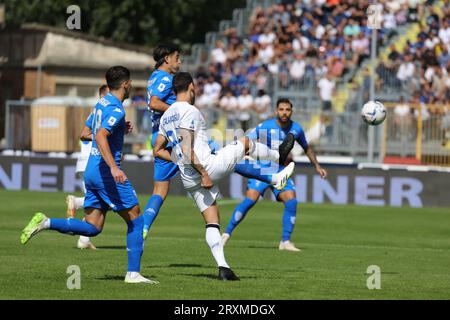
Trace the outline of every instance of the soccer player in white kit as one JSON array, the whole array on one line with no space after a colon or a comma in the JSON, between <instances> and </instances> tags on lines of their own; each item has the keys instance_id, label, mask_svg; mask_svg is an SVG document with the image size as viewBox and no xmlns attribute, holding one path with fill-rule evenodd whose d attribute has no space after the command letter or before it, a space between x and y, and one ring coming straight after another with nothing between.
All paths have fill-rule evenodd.
<instances>
[{"instance_id":1,"label":"soccer player in white kit","mask_svg":"<svg viewBox=\"0 0 450 320\"><path fill-rule=\"evenodd\" d=\"M227 263L224 256L223 245L221 240L219 218L219 210L216 201L219 191L217 184L221 179L234 172L266 181L278 188L282 189L293 172L295 164L292 162L284 169L276 174L264 176L257 170L238 167L237 164L247 155L252 158L277 162L285 159L294 145L293 137L288 136L280 146L279 150L272 150L264 144L250 140L247 136L239 139L219 150L216 154L212 153L209 145L205 121L199 110L193 105L195 101L195 90L193 80L190 74L185 72L178 72L173 79L173 87L178 100L169 107L161 118L159 132L153 151L155 156L168 161L173 161L178 165L184 187L191 195L202 214L206 224L206 241L219 268L219 280L239 280ZM171 152L164 147L169 141L173 147Z\"/></svg>"},{"instance_id":2,"label":"soccer player in white kit","mask_svg":"<svg viewBox=\"0 0 450 320\"><path fill-rule=\"evenodd\" d=\"M81 136L81 148L80 153L77 160L76 167L76 172L77 176L83 180L82 189L83 193L87 193L84 184L84 174L87 164L91 150L92 144L92 132L89 127L85 126L82 131ZM67 217L71 218L75 217L75 211L84 208L84 197L77 197L73 195L69 195L66 197L67 209ZM80 236L77 242L77 247L81 249L97 249L91 242L89 237L84 236ZM103 98L109 91L107 84L100 86L99 91L99 99Z\"/></svg>"}]
</instances>

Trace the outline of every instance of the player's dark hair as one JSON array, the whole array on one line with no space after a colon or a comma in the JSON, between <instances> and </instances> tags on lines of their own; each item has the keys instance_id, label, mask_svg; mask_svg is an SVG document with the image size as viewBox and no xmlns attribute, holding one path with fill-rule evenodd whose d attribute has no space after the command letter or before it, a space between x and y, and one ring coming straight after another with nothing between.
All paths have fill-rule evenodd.
<instances>
[{"instance_id":1,"label":"player's dark hair","mask_svg":"<svg viewBox=\"0 0 450 320\"><path fill-rule=\"evenodd\" d=\"M187 91L190 84L194 82L192 76L187 72L179 72L174 75L172 83L173 89L175 93L176 94L180 93L185 92Z\"/></svg>"},{"instance_id":2,"label":"player's dark hair","mask_svg":"<svg viewBox=\"0 0 450 320\"><path fill-rule=\"evenodd\" d=\"M105 95L107 92L108 86L105 84L104 84L100 86L98 90L99 94L99 96Z\"/></svg>"},{"instance_id":3,"label":"player's dark hair","mask_svg":"<svg viewBox=\"0 0 450 320\"><path fill-rule=\"evenodd\" d=\"M110 90L114 90L119 89L122 83L127 81L130 80L130 72L126 67L120 66L113 66L107 70L105 77L106 79L107 85Z\"/></svg>"},{"instance_id":4,"label":"player's dark hair","mask_svg":"<svg viewBox=\"0 0 450 320\"><path fill-rule=\"evenodd\" d=\"M293 108L293 104L292 103L289 99L285 98L282 98L278 99L276 103L276 107L278 108L281 103L285 103L289 104L291 108Z\"/></svg>"},{"instance_id":5,"label":"player's dark hair","mask_svg":"<svg viewBox=\"0 0 450 320\"><path fill-rule=\"evenodd\" d=\"M175 52L181 52L179 47L177 45L173 44L160 44L154 49L153 54L153 59L154 59L156 63L155 65L155 69L158 69L164 62L165 57L174 53Z\"/></svg>"}]
</instances>

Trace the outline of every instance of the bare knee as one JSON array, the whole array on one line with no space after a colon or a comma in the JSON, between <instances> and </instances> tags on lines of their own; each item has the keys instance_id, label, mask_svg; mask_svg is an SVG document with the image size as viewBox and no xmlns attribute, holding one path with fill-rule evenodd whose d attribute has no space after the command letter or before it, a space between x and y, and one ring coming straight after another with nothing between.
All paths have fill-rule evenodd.
<instances>
[{"instance_id":1,"label":"bare knee","mask_svg":"<svg viewBox=\"0 0 450 320\"><path fill-rule=\"evenodd\" d=\"M166 197L169 191L169 182L167 181L155 181L153 191L153 195L157 195L161 197L164 200Z\"/></svg>"},{"instance_id":2,"label":"bare knee","mask_svg":"<svg viewBox=\"0 0 450 320\"><path fill-rule=\"evenodd\" d=\"M208 224L220 224L220 219L218 207L216 203L214 203L214 204L202 212L204 219L205 223Z\"/></svg>"},{"instance_id":3,"label":"bare knee","mask_svg":"<svg viewBox=\"0 0 450 320\"><path fill-rule=\"evenodd\" d=\"M245 137L240 138L239 142L240 141L244 146L245 152L246 155L249 152L250 148L250 140L249 138L244 136Z\"/></svg>"},{"instance_id":4,"label":"bare knee","mask_svg":"<svg viewBox=\"0 0 450 320\"><path fill-rule=\"evenodd\" d=\"M253 202L257 202L260 196L260 193L258 191L251 189L249 189L246 193L246 198L247 198L253 201Z\"/></svg>"}]
</instances>

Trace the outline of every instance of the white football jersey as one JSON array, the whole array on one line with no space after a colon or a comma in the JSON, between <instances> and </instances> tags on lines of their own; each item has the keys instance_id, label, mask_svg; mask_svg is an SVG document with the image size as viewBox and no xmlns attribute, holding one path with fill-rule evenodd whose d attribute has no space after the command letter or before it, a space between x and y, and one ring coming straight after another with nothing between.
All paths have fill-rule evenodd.
<instances>
[{"instance_id":1,"label":"white football jersey","mask_svg":"<svg viewBox=\"0 0 450 320\"><path fill-rule=\"evenodd\" d=\"M178 166L181 174L181 178L186 189L194 188L199 186L201 181L199 173L190 165L190 161L183 156L179 135L179 129L185 129L194 131L194 151L200 163L204 166L208 163L208 160L211 156L211 150L208 141L208 136L206 130L206 124L204 118L198 109L194 106L186 102L175 102L166 110L161 118L160 123L159 134L163 135L169 140L173 147L172 154L172 159Z\"/></svg>"}]
</instances>

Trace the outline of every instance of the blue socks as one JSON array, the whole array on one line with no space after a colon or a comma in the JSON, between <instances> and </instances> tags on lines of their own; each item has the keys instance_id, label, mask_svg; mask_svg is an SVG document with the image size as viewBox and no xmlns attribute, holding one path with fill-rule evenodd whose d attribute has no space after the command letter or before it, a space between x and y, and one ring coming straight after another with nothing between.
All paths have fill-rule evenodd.
<instances>
[{"instance_id":1,"label":"blue socks","mask_svg":"<svg viewBox=\"0 0 450 320\"><path fill-rule=\"evenodd\" d=\"M285 204L285 208L283 217L282 222L282 241L286 241L291 239L290 238L294 228L296 218L296 214L297 200L295 199L290 199L292 200L288 200Z\"/></svg>"},{"instance_id":2,"label":"blue socks","mask_svg":"<svg viewBox=\"0 0 450 320\"><path fill-rule=\"evenodd\" d=\"M64 234L79 235L90 237L93 237L99 234L102 231L95 227L91 224L87 222L76 219L71 218L67 219L60 218L56 219L52 218L50 220L50 230L54 230Z\"/></svg>"},{"instance_id":3,"label":"blue socks","mask_svg":"<svg viewBox=\"0 0 450 320\"><path fill-rule=\"evenodd\" d=\"M143 216L138 216L140 217L134 219L127 223L128 227L127 234L127 243L128 265L128 272L140 272L140 268L141 258L143 251Z\"/></svg>"},{"instance_id":4,"label":"blue socks","mask_svg":"<svg viewBox=\"0 0 450 320\"><path fill-rule=\"evenodd\" d=\"M259 180L266 183L271 184L272 182L272 176L271 174L267 174L265 175L261 174L261 169L262 168L257 165L250 163L246 161L243 161L236 164L234 171L239 174L247 178L250 178Z\"/></svg>"},{"instance_id":5,"label":"blue socks","mask_svg":"<svg viewBox=\"0 0 450 320\"><path fill-rule=\"evenodd\" d=\"M148 230L149 230L157 216L162 205L164 200L163 200L161 196L157 195L152 195L148 201L148 202L145 208L143 216L143 229Z\"/></svg>"},{"instance_id":6,"label":"blue socks","mask_svg":"<svg viewBox=\"0 0 450 320\"><path fill-rule=\"evenodd\" d=\"M245 217L248 211L254 206L256 202L248 198L245 198L235 209L229 222L226 229L225 233L228 233L230 236L237 225L245 218Z\"/></svg>"}]
</instances>

